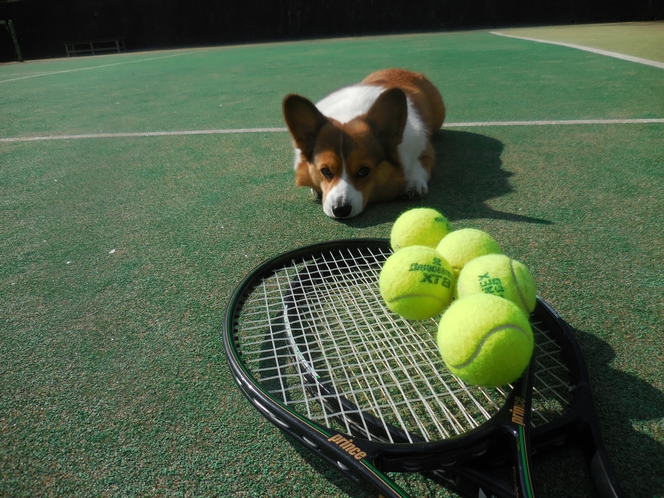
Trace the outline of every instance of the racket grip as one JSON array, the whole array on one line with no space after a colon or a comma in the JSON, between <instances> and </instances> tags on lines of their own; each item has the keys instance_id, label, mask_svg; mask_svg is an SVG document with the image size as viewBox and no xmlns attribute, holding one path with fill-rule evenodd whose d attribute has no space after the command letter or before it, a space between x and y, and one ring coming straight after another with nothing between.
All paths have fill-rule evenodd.
<instances>
[{"instance_id":1,"label":"racket grip","mask_svg":"<svg viewBox=\"0 0 664 498\"><path fill-rule=\"evenodd\" d=\"M515 435L516 443L516 448L517 461L514 462L516 494L517 498L523 497L526 498L533 498L534 494L530 466L530 451L528 441L529 436L527 428L521 433L521 437Z\"/></svg>"},{"instance_id":2,"label":"racket grip","mask_svg":"<svg viewBox=\"0 0 664 498\"><path fill-rule=\"evenodd\" d=\"M522 408L523 416L521 420L516 417L512 416L510 427L512 434L512 441L514 453L514 469L515 473L514 480L516 495L517 498L533 498L534 494L530 467L531 463L530 436L530 418L532 403L532 395L534 375L534 368L535 358L533 354L530 362L523 375L517 382L513 393L520 393L521 398L517 397L512 400L514 413L517 411L517 406L516 399L520 399L518 406Z\"/></svg>"}]
</instances>

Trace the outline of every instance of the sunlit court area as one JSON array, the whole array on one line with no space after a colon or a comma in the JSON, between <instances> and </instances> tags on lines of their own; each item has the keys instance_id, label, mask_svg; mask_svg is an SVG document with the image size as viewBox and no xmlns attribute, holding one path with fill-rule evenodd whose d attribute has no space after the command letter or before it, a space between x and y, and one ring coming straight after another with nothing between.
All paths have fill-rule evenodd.
<instances>
[{"instance_id":1,"label":"sunlit court area","mask_svg":"<svg viewBox=\"0 0 664 498\"><path fill-rule=\"evenodd\" d=\"M175 2L0 0L0 495L7 496L470 497L499 496L655 498L664 496L664 235L664 8L655 2L455 2L386 0ZM470 314L499 322L472 344L460 365L451 365L443 337L453 309L464 301L463 266L455 267L439 241L468 228L490 234L502 254L528 267L532 303L517 312L532 328L527 359L510 382L476 381L464 368L482 360L495 328L513 327L515 318L495 317L482 307ZM449 223L430 248L438 262L409 265L430 271L422 281L402 281L406 293L420 294L424 280L448 281L447 301L424 319L393 307L378 281L386 259L403 251L392 239L396 220L406 211L433 208ZM422 237L434 230L414 223L407 228Z\"/></svg>"}]
</instances>

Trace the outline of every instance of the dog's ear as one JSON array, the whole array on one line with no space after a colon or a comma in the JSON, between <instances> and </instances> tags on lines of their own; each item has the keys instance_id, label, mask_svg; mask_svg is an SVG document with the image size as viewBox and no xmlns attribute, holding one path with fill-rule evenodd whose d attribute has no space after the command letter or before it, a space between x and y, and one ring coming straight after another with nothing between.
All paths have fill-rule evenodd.
<instances>
[{"instance_id":1,"label":"dog's ear","mask_svg":"<svg viewBox=\"0 0 664 498\"><path fill-rule=\"evenodd\" d=\"M328 121L328 120L316 107L312 102L305 98L298 95L291 94L286 97L283 102L283 111L284 117L290 132L293 137L298 148L310 162L311 161L316 139L321 129Z\"/></svg>"},{"instance_id":2,"label":"dog's ear","mask_svg":"<svg viewBox=\"0 0 664 498\"><path fill-rule=\"evenodd\" d=\"M407 99L405 93L400 88L393 88L382 93L377 99L367 113L367 120L370 124L376 136L386 150L391 151L395 149L402 141L408 113L407 104Z\"/></svg>"}]
</instances>

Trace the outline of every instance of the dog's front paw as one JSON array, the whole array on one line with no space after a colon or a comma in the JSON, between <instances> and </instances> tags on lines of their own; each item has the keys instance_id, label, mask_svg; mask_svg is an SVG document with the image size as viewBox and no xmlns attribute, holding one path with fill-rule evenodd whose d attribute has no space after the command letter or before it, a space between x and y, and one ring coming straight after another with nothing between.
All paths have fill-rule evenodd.
<instances>
[{"instance_id":1,"label":"dog's front paw","mask_svg":"<svg viewBox=\"0 0 664 498\"><path fill-rule=\"evenodd\" d=\"M423 197L427 195L428 191L428 186L426 181L416 180L407 183L403 193L403 197L410 199L414 199Z\"/></svg>"}]
</instances>

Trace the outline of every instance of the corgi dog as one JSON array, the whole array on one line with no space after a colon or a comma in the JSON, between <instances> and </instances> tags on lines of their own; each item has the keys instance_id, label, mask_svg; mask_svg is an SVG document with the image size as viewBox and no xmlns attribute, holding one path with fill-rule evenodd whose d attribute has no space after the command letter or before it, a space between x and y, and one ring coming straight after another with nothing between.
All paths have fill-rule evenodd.
<instances>
[{"instance_id":1,"label":"corgi dog","mask_svg":"<svg viewBox=\"0 0 664 498\"><path fill-rule=\"evenodd\" d=\"M304 97L292 93L283 100L283 114L295 145L295 181L297 186L310 187L314 196L321 200L324 213L333 218L350 218L360 214L369 202L389 201L400 197L415 198L428 194L428 184L434 164L434 151L430 141L431 135L441 127L445 117L445 108L442 97L434 85L421 74L399 69L388 69L372 73L360 83L334 92L315 104Z\"/></svg>"}]
</instances>

